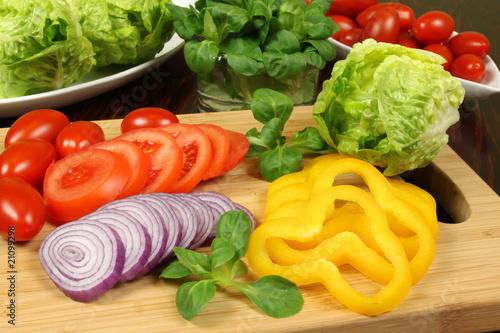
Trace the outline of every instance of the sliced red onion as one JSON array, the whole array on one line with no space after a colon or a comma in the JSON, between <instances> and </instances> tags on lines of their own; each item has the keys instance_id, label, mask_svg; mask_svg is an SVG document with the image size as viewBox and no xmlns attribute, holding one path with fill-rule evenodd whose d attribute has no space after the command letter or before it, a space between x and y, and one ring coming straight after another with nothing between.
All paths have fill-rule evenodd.
<instances>
[{"instance_id":1,"label":"sliced red onion","mask_svg":"<svg viewBox=\"0 0 500 333\"><path fill-rule=\"evenodd\" d=\"M144 268L150 255L152 247L151 241L151 237L144 226L137 221L133 216L123 211L112 209L103 209L90 214L84 217L85 220L91 220L103 223L113 228L119 235L125 247L125 260L122 274L118 282L122 283L132 279Z\"/></svg>"},{"instance_id":2,"label":"sliced red onion","mask_svg":"<svg viewBox=\"0 0 500 333\"><path fill-rule=\"evenodd\" d=\"M199 198L211 207L214 214L214 220L211 231L209 235L206 240L206 242L211 242L216 236L216 229L217 223L222 215L223 214L228 211L236 209L235 203L228 197L223 194L218 192L208 191L199 191L195 192L190 193Z\"/></svg>"},{"instance_id":3,"label":"sliced red onion","mask_svg":"<svg viewBox=\"0 0 500 333\"><path fill-rule=\"evenodd\" d=\"M44 240L39 249L39 256L42 266L50 278L63 293L75 301L86 302L94 300L106 292L116 284L121 275L124 266L125 256L125 248L118 234L110 227L102 223L84 220L80 221L67 223L53 230Z\"/></svg>"},{"instance_id":4,"label":"sliced red onion","mask_svg":"<svg viewBox=\"0 0 500 333\"><path fill-rule=\"evenodd\" d=\"M199 198L190 194L182 193L177 193L176 196L187 203L187 205L194 209L196 214L198 217L198 223L197 234L195 238L191 244L190 249L195 249L201 246L205 241L210 234L213 227L214 222L214 215L213 211L208 204Z\"/></svg>"},{"instance_id":5,"label":"sliced red onion","mask_svg":"<svg viewBox=\"0 0 500 333\"><path fill-rule=\"evenodd\" d=\"M144 226L151 237L151 242L152 246L150 255L145 266L138 273L134 278L137 278L147 273L158 264L164 254L168 235L166 228L157 211L147 202L140 201L141 204L138 204L137 195L113 201L104 205L97 210L112 209L120 210L133 216L140 224Z\"/></svg>"},{"instance_id":6,"label":"sliced red onion","mask_svg":"<svg viewBox=\"0 0 500 333\"><path fill-rule=\"evenodd\" d=\"M251 230L254 231L256 227L256 220L254 216L249 209L244 206L240 204L235 202L236 209L243 211L249 218L251 223Z\"/></svg>"}]
</instances>

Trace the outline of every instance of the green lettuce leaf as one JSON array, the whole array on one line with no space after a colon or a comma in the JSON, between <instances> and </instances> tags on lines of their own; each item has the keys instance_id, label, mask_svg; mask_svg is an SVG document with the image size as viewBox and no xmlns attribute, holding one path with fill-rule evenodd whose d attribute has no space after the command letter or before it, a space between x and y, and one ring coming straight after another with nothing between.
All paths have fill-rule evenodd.
<instances>
[{"instance_id":1,"label":"green lettuce leaf","mask_svg":"<svg viewBox=\"0 0 500 333\"><path fill-rule=\"evenodd\" d=\"M338 62L334 65L331 78L325 82L313 109L313 116L323 138L340 153L356 157L385 169L383 174L390 176L427 165L448 142L447 129L459 120L458 106L462 103L465 92L459 81L450 75L441 65L445 59L433 53L392 44L378 43L373 40L367 40L362 43L356 44L346 59Z\"/></svg>"}]
</instances>

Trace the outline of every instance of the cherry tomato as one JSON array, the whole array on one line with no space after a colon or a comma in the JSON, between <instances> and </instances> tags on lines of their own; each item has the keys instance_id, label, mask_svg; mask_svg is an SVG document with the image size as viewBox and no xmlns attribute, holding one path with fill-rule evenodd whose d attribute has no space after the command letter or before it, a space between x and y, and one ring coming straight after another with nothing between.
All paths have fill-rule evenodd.
<instances>
[{"instance_id":1,"label":"cherry tomato","mask_svg":"<svg viewBox=\"0 0 500 333\"><path fill-rule=\"evenodd\" d=\"M356 28L358 28L358 24L352 19L346 16L340 15L330 15L330 16L335 23L340 27L340 30L332 35L331 37L336 40L339 41L341 37L341 36L345 31L350 30Z\"/></svg>"},{"instance_id":2,"label":"cherry tomato","mask_svg":"<svg viewBox=\"0 0 500 333\"><path fill-rule=\"evenodd\" d=\"M225 164L219 176L230 171L236 167L243 159L247 153L250 145L248 139L245 135L241 133L228 130L228 132L230 139L230 150L229 155Z\"/></svg>"},{"instance_id":3,"label":"cherry tomato","mask_svg":"<svg viewBox=\"0 0 500 333\"><path fill-rule=\"evenodd\" d=\"M50 164L57 160L57 152L53 145L48 141L37 139L25 139L27 140L16 141L4 150L0 155L0 178L5 177L17 177L23 179L36 188L42 184L45 173Z\"/></svg>"},{"instance_id":4,"label":"cherry tomato","mask_svg":"<svg viewBox=\"0 0 500 333\"><path fill-rule=\"evenodd\" d=\"M471 54L464 54L455 59L451 66L450 73L455 77L475 82L481 82L484 78L486 73L485 68L484 62L477 55Z\"/></svg>"},{"instance_id":5,"label":"cherry tomato","mask_svg":"<svg viewBox=\"0 0 500 333\"><path fill-rule=\"evenodd\" d=\"M77 121L69 124L62 129L56 139L55 145L59 158L62 158L68 155L82 150L91 146L96 143L104 141L105 137L103 129L96 123L89 121Z\"/></svg>"},{"instance_id":6,"label":"cherry tomato","mask_svg":"<svg viewBox=\"0 0 500 333\"><path fill-rule=\"evenodd\" d=\"M46 219L46 213L45 204L41 195L34 187L22 179L10 177L0 178L0 232L1 236L7 239L15 241L26 241L35 237L42 229Z\"/></svg>"},{"instance_id":7,"label":"cherry tomato","mask_svg":"<svg viewBox=\"0 0 500 333\"><path fill-rule=\"evenodd\" d=\"M174 183L178 180L183 164L183 154L180 147L172 136L159 128L143 128L127 132L117 137L116 139L128 140L137 145L147 155L149 162L149 175L145 185L140 193L165 192L169 192Z\"/></svg>"},{"instance_id":8,"label":"cherry tomato","mask_svg":"<svg viewBox=\"0 0 500 333\"><path fill-rule=\"evenodd\" d=\"M361 28L353 28L355 29L348 30L344 32L341 36L339 41L343 44L351 47L355 44L363 41L363 36L364 30Z\"/></svg>"},{"instance_id":9,"label":"cherry tomato","mask_svg":"<svg viewBox=\"0 0 500 333\"><path fill-rule=\"evenodd\" d=\"M357 15L365 9L373 5L377 4L377 0L333 0L327 15L337 14L346 16L355 19Z\"/></svg>"},{"instance_id":10,"label":"cherry tomato","mask_svg":"<svg viewBox=\"0 0 500 333\"><path fill-rule=\"evenodd\" d=\"M129 164L123 156L111 151L90 148L71 154L51 165L47 170L43 186L43 191L46 202L47 214L53 221L70 221L75 220L94 211L102 205L115 199L122 191L129 178L131 169Z\"/></svg>"},{"instance_id":11,"label":"cherry tomato","mask_svg":"<svg viewBox=\"0 0 500 333\"><path fill-rule=\"evenodd\" d=\"M474 54L483 59L488 55L490 48L490 44L488 38L482 34L478 32L470 31L465 31L467 32L462 32L452 37L448 43L449 48L455 57L458 57L464 54Z\"/></svg>"},{"instance_id":12,"label":"cherry tomato","mask_svg":"<svg viewBox=\"0 0 500 333\"><path fill-rule=\"evenodd\" d=\"M134 129L143 128L160 127L172 123L178 123L179 121L175 114L165 109L156 107L145 107L133 111L126 115L121 124L121 132L124 133Z\"/></svg>"},{"instance_id":13,"label":"cherry tomato","mask_svg":"<svg viewBox=\"0 0 500 333\"><path fill-rule=\"evenodd\" d=\"M192 190L203 178L211 164L212 158L212 151L210 139L204 131L194 125L179 123L173 123L160 128L169 133L175 138L183 153L183 165L180 177L170 190L170 192L179 193L186 193Z\"/></svg>"},{"instance_id":14,"label":"cherry tomato","mask_svg":"<svg viewBox=\"0 0 500 333\"><path fill-rule=\"evenodd\" d=\"M360 27L365 27L370 18L378 11L385 8L391 8L395 9L398 13L400 20L400 31L407 31L411 29L412 25L415 20L414 12L411 8L405 5L398 3L380 3L375 5L374 5L367 8L357 15L356 20Z\"/></svg>"},{"instance_id":15,"label":"cherry tomato","mask_svg":"<svg viewBox=\"0 0 500 333\"><path fill-rule=\"evenodd\" d=\"M453 18L447 13L440 11L431 11L426 13L425 13L416 19L413 24L412 29L413 34L417 40L424 44L441 43L447 41L454 31L455 25Z\"/></svg>"},{"instance_id":16,"label":"cherry tomato","mask_svg":"<svg viewBox=\"0 0 500 333\"><path fill-rule=\"evenodd\" d=\"M126 140L113 139L101 142L94 145L92 148L109 150L122 155L130 166L131 170L128 181L125 185L123 191L115 199L119 199L134 195L139 194L145 185L149 177L149 160L145 153L135 144Z\"/></svg>"},{"instance_id":17,"label":"cherry tomato","mask_svg":"<svg viewBox=\"0 0 500 333\"><path fill-rule=\"evenodd\" d=\"M230 137L227 131L219 126L211 124L197 124L196 126L205 132L208 136L210 140L212 151L212 160L208 169L203 177L203 180L207 180L211 178L216 177L221 172L227 161L230 150L230 143L231 145Z\"/></svg>"},{"instance_id":18,"label":"cherry tomato","mask_svg":"<svg viewBox=\"0 0 500 333\"><path fill-rule=\"evenodd\" d=\"M443 57L446 61L447 62L443 63L443 68L448 71L449 71L454 60L454 57L451 51L446 45L436 43L434 44L430 44L424 47L423 49L437 54Z\"/></svg>"},{"instance_id":19,"label":"cherry tomato","mask_svg":"<svg viewBox=\"0 0 500 333\"><path fill-rule=\"evenodd\" d=\"M396 45L397 44L407 47L420 49L424 46L417 40L416 40L411 31L404 31L400 32L396 41Z\"/></svg>"},{"instance_id":20,"label":"cherry tomato","mask_svg":"<svg viewBox=\"0 0 500 333\"><path fill-rule=\"evenodd\" d=\"M17 141L27 139L40 139L48 141L53 144L55 141L58 134L64 127L70 123L70 122L66 115L59 111L48 109L40 109L38 110L34 110L27 113L18 118L12 125L8 131L5 138L5 148Z\"/></svg>"},{"instance_id":21,"label":"cherry tomato","mask_svg":"<svg viewBox=\"0 0 500 333\"><path fill-rule=\"evenodd\" d=\"M366 24L364 28L364 38L372 38L379 42L394 43L396 42L399 35L400 29L400 21L398 13L395 9L388 7L379 10L373 14Z\"/></svg>"}]
</instances>

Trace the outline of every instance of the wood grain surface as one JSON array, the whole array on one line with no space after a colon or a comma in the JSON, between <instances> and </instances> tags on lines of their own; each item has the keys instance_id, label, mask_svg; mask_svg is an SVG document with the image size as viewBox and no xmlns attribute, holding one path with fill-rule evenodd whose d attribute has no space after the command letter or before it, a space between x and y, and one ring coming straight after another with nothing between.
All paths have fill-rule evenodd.
<instances>
[{"instance_id":1,"label":"wood grain surface","mask_svg":"<svg viewBox=\"0 0 500 333\"><path fill-rule=\"evenodd\" d=\"M117 286L96 301L89 303L78 303L64 296L46 275L38 259L37 251L43 239L54 227L47 223L41 233L32 241L16 244L15 286L16 324L14 328L8 322L8 306L11 298L6 295L9 288L7 261L7 241L0 239L0 304L3 314L0 319L0 332L12 327L15 332L266 332L343 332L483 332L500 330L500 223L500 197L451 149L447 147L440 152L431 165L414 173L412 179L426 187L458 223L440 223L436 257L426 276L412 288L407 298L394 311L375 317L365 317L347 310L320 285L301 287L305 302L303 310L295 316L283 319L274 319L260 312L245 296L234 290L218 291L215 297L198 316L191 321L184 320L177 311L174 301L176 291L182 281L166 281L158 278L158 273L151 273L139 279ZM262 222L268 183L261 178L256 165L256 159L248 159L228 174L199 185L196 190L212 190L221 192L250 209L257 218L258 224ZM192 114L180 115L181 122L190 123L214 123L226 128L245 133L251 125L258 127L249 111L238 111L227 114ZM287 136L309 125L314 125L310 107L295 108L285 132ZM355 288L373 288L372 284L356 273L346 270L346 276ZM108 139L119 134L119 119L98 122L105 130ZM243 280L252 281L258 277L251 271ZM0 141L4 138L7 129L0 129Z\"/></svg>"}]
</instances>

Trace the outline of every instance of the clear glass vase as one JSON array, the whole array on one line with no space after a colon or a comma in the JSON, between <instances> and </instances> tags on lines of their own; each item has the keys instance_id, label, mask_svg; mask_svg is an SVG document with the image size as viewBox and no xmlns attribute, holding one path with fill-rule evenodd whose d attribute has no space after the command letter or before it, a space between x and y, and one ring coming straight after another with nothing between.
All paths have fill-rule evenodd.
<instances>
[{"instance_id":1,"label":"clear glass vase","mask_svg":"<svg viewBox=\"0 0 500 333\"><path fill-rule=\"evenodd\" d=\"M227 111L236 110L250 109L251 98L255 90L262 88L269 88L283 93L289 96L293 101L295 106L313 104L317 95L318 88L319 70L318 68L308 65L302 73L293 79L283 80L278 80L269 76L266 72L251 76L246 76L235 71L229 66L225 57L221 56L217 60L215 67L209 74L197 74L198 92L198 106L199 112Z\"/></svg>"}]
</instances>

